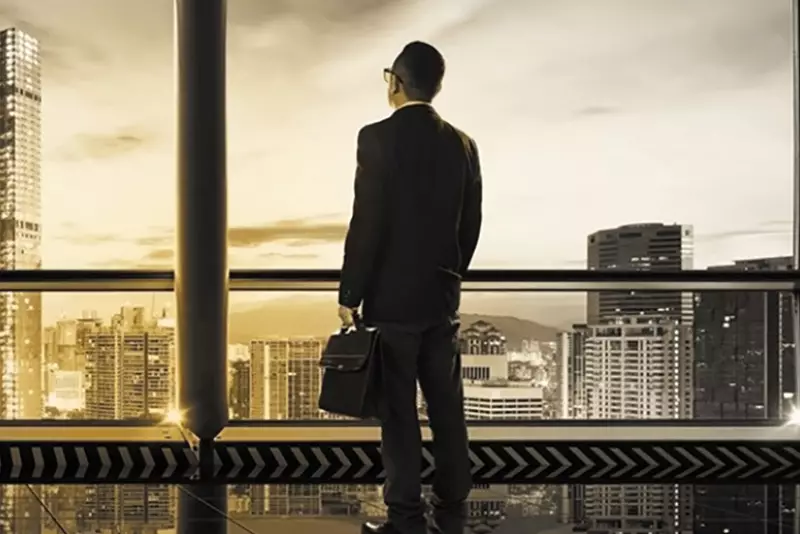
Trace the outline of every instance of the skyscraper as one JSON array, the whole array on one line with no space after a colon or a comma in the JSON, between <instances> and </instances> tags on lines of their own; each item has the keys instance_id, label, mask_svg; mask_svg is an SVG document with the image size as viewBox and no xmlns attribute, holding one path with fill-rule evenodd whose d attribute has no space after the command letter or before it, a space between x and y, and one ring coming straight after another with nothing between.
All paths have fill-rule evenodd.
<instances>
[{"instance_id":1,"label":"skyscraper","mask_svg":"<svg viewBox=\"0 0 800 534\"><path fill-rule=\"evenodd\" d=\"M693 321L693 294L688 292L604 291L589 293L587 305L587 325L579 325L562 340L562 363L570 366L563 374L570 377L561 397L579 404L562 408L564 412L595 419L683 419L692 417ZM637 486L630 485L616 486L600 485L574 489L575 493L585 495L578 515L588 522L591 531L610 530L618 532L676 532L688 530L692 523L692 493L689 487L659 485ZM587 237L588 270L649 271L678 271L692 268L693 252L693 232L690 226L648 223L629 225L598 231Z\"/></svg>"},{"instance_id":2,"label":"skyscraper","mask_svg":"<svg viewBox=\"0 0 800 534\"><path fill-rule=\"evenodd\" d=\"M693 406L692 337L691 326L660 317L650 318L645 316L622 318L617 323L590 326L584 341L585 374L583 380L585 389L586 415L588 419L691 419Z\"/></svg>"},{"instance_id":3,"label":"skyscraper","mask_svg":"<svg viewBox=\"0 0 800 534\"><path fill-rule=\"evenodd\" d=\"M794 336L792 330L792 295L788 293L753 291L706 291L695 295L695 347L696 369L694 417L701 419L777 419L789 415L794 405ZM736 486L711 488L697 485L694 490L697 505L695 531L702 534L717 533L746 514L751 517L762 516L764 524L749 528L750 532L776 532L781 529L786 503L794 502L792 486ZM730 265L712 267L708 270L722 271L787 270L792 268L792 257L773 257L737 261Z\"/></svg>"},{"instance_id":4,"label":"skyscraper","mask_svg":"<svg viewBox=\"0 0 800 534\"><path fill-rule=\"evenodd\" d=\"M144 308L124 308L112 320L110 326L98 327L86 334L79 349L86 354L86 416L91 419L139 419L152 417L163 418L176 404L175 380L176 376L174 329L153 321L144 321Z\"/></svg>"},{"instance_id":5,"label":"skyscraper","mask_svg":"<svg viewBox=\"0 0 800 534\"><path fill-rule=\"evenodd\" d=\"M254 340L250 343L251 365L251 398L250 415L251 419L310 420L324 418L324 413L318 408L318 398L321 385L321 370L319 362L326 340L319 338L276 339Z\"/></svg>"},{"instance_id":6,"label":"skyscraper","mask_svg":"<svg viewBox=\"0 0 800 534\"><path fill-rule=\"evenodd\" d=\"M0 32L0 269L41 269L41 68L38 42L34 38L14 28ZM2 382L0 389L0 418L41 418L43 405L41 342L41 295L32 293L6 293L0 294L0 375Z\"/></svg>"},{"instance_id":7,"label":"skyscraper","mask_svg":"<svg viewBox=\"0 0 800 534\"><path fill-rule=\"evenodd\" d=\"M677 271L693 268L693 231L691 226L674 224L646 223L628 225L598 231L588 236L587 251L588 270L652 271ZM617 291L605 291L588 294L587 321L591 326L621 316L658 315L691 325L693 307L692 294L684 292Z\"/></svg>"},{"instance_id":8,"label":"skyscraper","mask_svg":"<svg viewBox=\"0 0 800 534\"><path fill-rule=\"evenodd\" d=\"M696 336L695 353L697 371L695 387L695 417L703 419L745 419L782 418L790 413L793 405L794 381L793 334L791 326L791 293L748 291L708 291L696 294ZM788 270L792 265L792 257L777 257L737 261L733 264L708 268L715 271Z\"/></svg>"}]
</instances>

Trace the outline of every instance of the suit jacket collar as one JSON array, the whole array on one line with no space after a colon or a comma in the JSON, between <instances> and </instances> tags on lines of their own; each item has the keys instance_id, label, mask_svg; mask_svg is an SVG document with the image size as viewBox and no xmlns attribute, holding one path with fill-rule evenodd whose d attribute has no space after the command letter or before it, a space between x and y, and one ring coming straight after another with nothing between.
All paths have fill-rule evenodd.
<instances>
[{"instance_id":1,"label":"suit jacket collar","mask_svg":"<svg viewBox=\"0 0 800 534\"><path fill-rule=\"evenodd\" d=\"M392 116L409 113L425 113L437 117L438 114L430 102L411 101L402 105L393 112Z\"/></svg>"}]
</instances>

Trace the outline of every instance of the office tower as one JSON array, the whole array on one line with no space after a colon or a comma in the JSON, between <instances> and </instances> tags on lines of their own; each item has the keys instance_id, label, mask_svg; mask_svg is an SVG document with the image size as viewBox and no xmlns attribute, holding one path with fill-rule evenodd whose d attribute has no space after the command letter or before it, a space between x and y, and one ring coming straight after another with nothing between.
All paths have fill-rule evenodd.
<instances>
[{"instance_id":1,"label":"office tower","mask_svg":"<svg viewBox=\"0 0 800 534\"><path fill-rule=\"evenodd\" d=\"M693 231L691 226L672 224L649 223L629 225L598 231L588 236L587 257L589 270L654 271L678 271L692 268L693 252ZM589 293L587 307L587 324L599 324L608 319L613 321L617 316L660 315L688 324L692 322L693 301L691 293L680 292L626 291L604 291Z\"/></svg>"},{"instance_id":2,"label":"office tower","mask_svg":"<svg viewBox=\"0 0 800 534\"><path fill-rule=\"evenodd\" d=\"M0 32L0 269L41 269L41 68L38 42L31 36L15 28ZM43 412L43 371L41 333L41 297L38 293L6 292L0 295L0 418L20 418L39 419Z\"/></svg>"},{"instance_id":3,"label":"office tower","mask_svg":"<svg viewBox=\"0 0 800 534\"><path fill-rule=\"evenodd\" d=\"M696 326L695 358L696 362L695 417L702 419L780 419L791 413L794 403L794 336L792 330L792 297L790 293L747 291L708 291L696 294L695 322ZM740 520L744 513L751 517L761 516L763 521L742 527L744 532L778 532L782 527L784 507L791 510L793 501L794 487L767 486L695 487L695 500L698 504L695 531L704 534L716 534ZM734 271L787 270L792 268L792 257L772 257L737 261L732 264L708 268L715 271Z\"/></svg>"},{"instance_id":4,"label":"office tower","mask_svg":"<svg viewBox=\"0 0 800 534\"><path fill-rule=\"evenodd\" d=\"M745 419L782 418L792 412L795 376L794 369L791 294L753 291L709 291L696 294L695 300L696 343L695 348L696 370L695 417L706 419ZM789 256L737 261L733 264L708 268L715 271L787 270L792 268L792 260Z\"/></svg>"},{"instance_id":5,"label":"office tower","mask_svg":"<svg viewBox=\"0 0 800 534\"><path fill-rule=\"evenodd\" d=\"M112 319L110 326L102 326L86 333L82 349L86 355L86 414L88 419L125 419L162 418L176 406L176 369L174 329L165 327L151 320L145 322L143 309L124 309Z\"/></svg>"}]
</instances>

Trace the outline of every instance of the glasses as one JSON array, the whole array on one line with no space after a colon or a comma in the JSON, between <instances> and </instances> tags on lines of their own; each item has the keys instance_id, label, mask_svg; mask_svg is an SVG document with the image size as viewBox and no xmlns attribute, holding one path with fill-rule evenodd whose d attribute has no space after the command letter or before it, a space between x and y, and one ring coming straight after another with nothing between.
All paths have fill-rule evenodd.
<instances>
[{"instance_id":1,"label":"glasses","mask_svg":"<svg viewBox=\"0 0 800 534\"><path fill-rule=\"evenodd\" d=\"M385 68L383 71L383 76L384 80L386 83L390 83L393 77L395 79L400 83L403 83L401 78L389 68Z\"/></svg>"}]
</instances>

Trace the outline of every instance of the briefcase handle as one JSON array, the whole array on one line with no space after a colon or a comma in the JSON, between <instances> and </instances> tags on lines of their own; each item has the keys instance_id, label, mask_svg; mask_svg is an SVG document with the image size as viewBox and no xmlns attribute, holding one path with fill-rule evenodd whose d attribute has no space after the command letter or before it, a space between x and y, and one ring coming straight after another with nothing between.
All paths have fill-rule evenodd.
<instances>
[{"instance_id":1,"label":"briefcase handle","mask_svg":"<svg viewBox=\"0 0 800 534\"><path fill-rule=\"evenodd\" d=\"M353 325L349 327L341 326L341 334L345 334L359 329L363 329L365 325L361 316L357 310L353 310L353 316L352 314L353 321Z\"/></svg>"}]
</instances>

